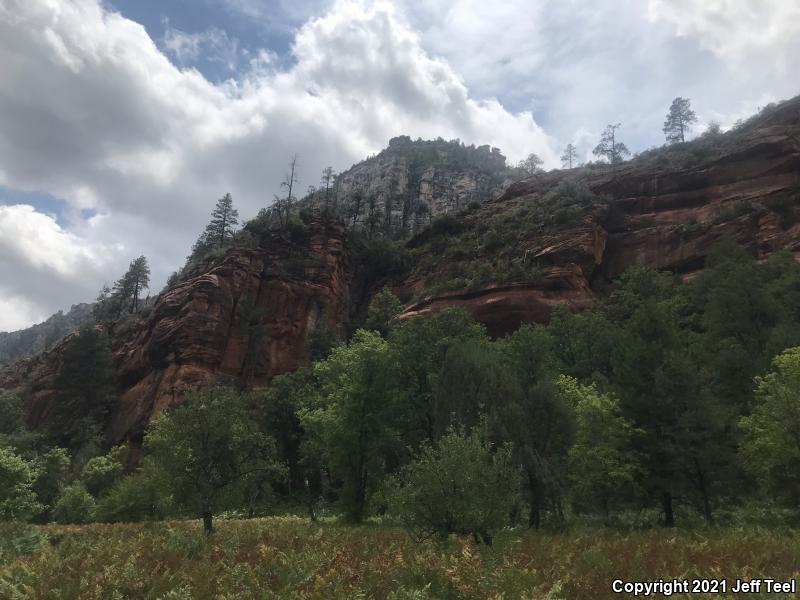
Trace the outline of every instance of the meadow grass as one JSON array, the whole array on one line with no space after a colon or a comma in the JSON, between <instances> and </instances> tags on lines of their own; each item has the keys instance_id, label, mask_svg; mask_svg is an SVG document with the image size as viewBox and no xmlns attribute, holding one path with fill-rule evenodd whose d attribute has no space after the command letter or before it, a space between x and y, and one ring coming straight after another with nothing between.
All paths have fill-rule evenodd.
<instances>
[{"instance_id":1,"label":"meadow grass","mask_svg":"<svg viewBox=\"0 0 800 600\"><path fill-rule=\"evenodd\" d=\"M333 523L315 524L296 518L268 518L248 520L218 520L216 533L207 540L197 522L175 522L148 524L96 524L81 526L45 526L37 528L43 539L41 544L27 542L14 551L0 554L0 595L1 599L106 600L129 598L165 599L355 599L359 598L416 599L496 599L541 598L574 600L630 597L611 593L610 585L615 578L633 581L679 578L775 578L787 580L800 577L800 539L795 530L713 529L696 532L653 530L624 533L600 529L554 533L506 531L496 537L493 547L476 546L471 539L453 537L445 541L415 541L401 530L383 526L346 526ZM674 595L678 598L736 597L716 595ZM765 594L747 594L748 598L778 597Z\"/></svg>"}]
</instances>

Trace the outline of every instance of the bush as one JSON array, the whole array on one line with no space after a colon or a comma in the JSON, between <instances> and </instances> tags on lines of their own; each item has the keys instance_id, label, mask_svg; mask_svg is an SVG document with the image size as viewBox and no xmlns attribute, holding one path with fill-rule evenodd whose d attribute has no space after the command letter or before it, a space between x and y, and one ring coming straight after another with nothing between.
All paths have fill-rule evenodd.
<instances>
[{"instance_id":1,"label":"bush","mask_svg":"<svg viewBox=\"0 0 800 600\"><path fill-rule=\"evenodd\" d=\"M471 534L489 545L496 530L510 524L510 517L519 503L519 472L512 462L511 449L506 447L493 450L482 427L470 433L452 430L443 437L435 447L428 445L423 447L416 460L402 469L388 493L390 512L409 528L425 535L445 536L452 533Z\"/></svg>"},{"instance_id":2,"label":"bush","mask_svg":"<svg viewBox=\"0 0 800 600\"><path fill-rule=\"evenodd\" d=\"M25 520L37 513L41 508L33 488L33 484L37 473L34 465L16 454L10 449L0 447L0 520Z\"/></svg>"},{"instance_id":3,"label":"bush","mask_svg":"<svg viewBox=\"0 0 800 600\"><path fill-rule=\"evenodd\" d=\"M309 360L313 362L327 358L331 351L338 345L340 341L336 331L323 322L307 333L307 338L309 353Z\"/></svg>"},{"instance_id":4,"label":"bush","mask_svg":"<svg viewBox=\"0 0 800 600\"><path fill-rule=\"evenodd\" d=\"M291 220L287 226L287 232L290 239L294 244L303 245L308 242L310 235L307 226L302 222Z\"/></svg>"},{"instance_id":5,"label":"bush","mask_svg":"<svg viewBox=\"0 0 800 600\"><path fill-rule=\"evenodd\" d=\"M125 451L125 447L118 447L113 449L107 455L94 457L87 462L82 471L81 479L89 493L96 497L101 495L110 489L113 485L121 476L123 472L122 457Z\"/></svg>"},{"instance_id":6,"label":"bush","mask_svg":"<svg viewBox=\"0 0 800 600\"><path fill-rule=\"evenodd\" d=\"M95 507L95 501L82 484L74 484L67 487L53 509L53 517L56 522L64 524L81 524L90 522L94 519Z\"/></svg>"},{"instance_id":7,"label":"bush","mask_svg":"<svg viewBox=\"0 0 800 600\"><path fill-rule=\"evenodd\" d=\"M47 540L46 536L40 533L36 527L27 524L13 522L15 523L0 523L0 566L13 562L20 556L31 554L41 551Z\"/></svg>"},{"instance_id":8,"label":"bush","mask_svg":"<svg viewBox=\"0 0 800 600\"><path fill-rule=\"evenodd\" d=\"M452 215L445 214L437 217L431 222L431 230L434 235L456 235L462 232L465 228L464 223L456 217Z\"/></svg>"},{"instance_id":9,"label":"bush","mask_svg":"<svg viewBox=\"0 0 800 600\"><path fill-rule=\"evenodd\" d=\"M141 469L117 482L98 503L96 511L97 520L105 522L132 522L155 519L161 519L172 513L173 507L172 498L167 490L168 486L164 480L163 474L158 470L145 458Z\"/></svg>"},{"instance_id":10,"label":"bush","mask_svg":"<svg viewBox=\"0 0 800 600\"><path fill-rule=\"evenodd\" d=\"M411 267L411 256L406 248L399 244L383 238L366 239L359 234L351 232L349 241L363 270L367 279L398 276L403 274Z\"/></svg>"}]
</instances>

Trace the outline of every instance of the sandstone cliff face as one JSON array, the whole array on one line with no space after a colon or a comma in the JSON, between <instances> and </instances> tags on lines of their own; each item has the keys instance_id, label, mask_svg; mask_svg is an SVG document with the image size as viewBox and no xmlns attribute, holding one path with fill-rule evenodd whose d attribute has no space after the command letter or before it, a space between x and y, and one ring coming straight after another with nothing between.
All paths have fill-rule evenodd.
<instances>
[{"instance_id":1,"label":"sandstone cliff face","mask_svg":"<svg viewBox=\"0 0 800 600\"><path fill-rule=\"evenodd\" d=\"M753 250L760 259L780 250L789 250L800 261L800 99L795 99L756 119L744 131L728 137L717 156L694 166L668 170L645 160L635 160L611 170L554 171L511 185L504 194L464 219L474 227L493 212L509 210L541 200L545 194L567 178L579 177L592 192L607 199L588 208L580 224L511 241L518 255L535 258L543 271L539 282L490 283L470 292L434 293L407 307L404 318L435 312L447 306L463 306L485 324L493 335L502 335L516 329L523 322L546 322L554 305L565 304L575 311L593 304L597 284L611 281L632 265L671 270L689 279L701 268L710 249L719 241L729 238ZM420 291L431 281L442 277L446 267L444 259L428 273L417 273L402 289Z\"/></svg>"},{"instance_id":2,"label":"sandstone cliff face","mask_svg":"<svg viewBox=\"0 0 800 600\"><path fill-rule=\"evenodd\" d=\"M187 389L228 378L263 384L277 374L294 370L308 362L307 335L322 323L343 335L350 313L351 274L342 225L311 225L308 242L296 244L277 234L268 234L257 249L233 249L211 264L208 270L166 292L158 299L150 316L115 349L114 356L125 390L110 426L109 437L115 442L128 438L137 439L153 415L182 397Z\"/></svg>"},{"instance_id":3,"label":"sandstone cliff face","mask_svg":"<svg viewBox=\"0 0 800 600\"><path fill-rule=\"evenodd\" d=\"M413 233L425 228L435 216L460 210L475 202L482 202L501 194L506 173L505 159L497 150L489 147L467 148L446 142L414 142L406 137L392 139L388 149L376 156L360 163L340 175L338 192L340 213L353 226L371 231L402 232Z\"/></svg>"}]
</instances>

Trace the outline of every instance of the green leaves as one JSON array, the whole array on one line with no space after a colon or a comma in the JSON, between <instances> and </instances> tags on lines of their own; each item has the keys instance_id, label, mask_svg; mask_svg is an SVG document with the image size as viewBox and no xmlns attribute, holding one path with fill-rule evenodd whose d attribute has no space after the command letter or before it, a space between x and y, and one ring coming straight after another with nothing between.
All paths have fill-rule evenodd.
<instances>
[{"instance_id":1,"label":"green leaves","mask_svg":"<svg viewBox=\"0 0 800 600\"><path fill-rule=\"evenodd\" d=\"M470 432L460 429L451 429L434 445L425 444L413 462L403 467L392 484L389 494L391 511L405 525L421 534L446 536L451 533L471 534L489 544L497 530L510 523L510 516L520 502L519 490L520 473L513 461L510 447L493 448L488 439L486 424Z\"/></svg>"},{"instance_id":2,"label":"green leaves","mask_svg":"<svg viewBox=\"0 0 800 600\"><path fill-rule=\"evenodd\" d=\"M9 449L0 447L0 521L7 520L26 520L41 510L41 506L37 500L33 487L36 475L35 465L19 456Z\"/></svg>"},{"instance_id":3,"label":"green leaves","mask_svg":"<svg viewBox=\"0 0 800 600\"><path fill-rule=\"evenodd\" d=\"M199 516L208 516L207 529L213 513L241 502L244 486L255 477L271 478L282 470L276 463L273 441L259 430L257 422L250 416L244 397L231 388L214 387L203 391L189 392L183 404L159 415L155 420L145 438L145 448L149 453L154 465L165 473L164 481L175 498L185 507Z\"/></svg>"},{"instance_id":4,"label":"green leaves","mask_svg":"<svg viewBox=\"0 0 800 600\"><path fill-rule=\"evenodd\" d=\"M748 470L758 479L766 483L775 492L788 499L796 507L800 501L800 347L789 348L773 360L773 372L756 379L757 403L751 415L741 419L740 424L745 436L742 448Z\"/></svg>"}]
</instances>

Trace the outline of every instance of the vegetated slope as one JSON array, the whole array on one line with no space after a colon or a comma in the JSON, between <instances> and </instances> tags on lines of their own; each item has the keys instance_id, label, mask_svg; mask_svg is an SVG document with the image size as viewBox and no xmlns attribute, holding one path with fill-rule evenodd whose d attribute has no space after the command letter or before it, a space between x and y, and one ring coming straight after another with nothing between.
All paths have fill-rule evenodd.
<instances>
[{"instance_id":1,"label":"vegetated slope","mask_svg":"<svg viewBox=\"0 0 800 600\"><path fill-rule=\"evenodd\" d=\"M591 304L598 289L633 265L667 269L689 278L702 267L709 249L721 239L731 239L749 248L761 258L785 248L800 258L800 97L760 114L730 133L703 137L689 143L650 151L631 161L614 167L573 169L545 173L511 185L501 197L455 219L442 219L410 242L415 267L401 287L410 301L405 317L423 314L449 306L465 306L497 336L514 330L523 322L545 322L555 304L566 304L578 310Z\"/></svg>"},{"instance_id":2,"label":"vegetated slope","mask_svg":"<svg viewBox=\"0 0 800 600\"><path fill-rule=\"evenodd\" d=\"M590 306L605 285L634 264L670 270L690 279L702 267L709 249L722 239L733 239L762 257L786 248L800 258L800 97L758 115L734 131L652 151L621 165L548 172L511 185L500 197L432 220L432 225L400 247L383 240L380 230L349 235L344 224L311 218L282 232L251 226L252 244L212 255L197 272L157 297L149 315L131 328L113 335L114 360L122 384L121 398L109 428L109 442L138 441L153 414L181 399L186 389L222 378L260 385L309 361L308 336L323 326L343 336L353 326L372 293L389 284L406 304L403 318L428 314L449 306L463 306L494 335L504 335L525 322L546 322L554 305L566 305L576 310ZM59 353L58 348L0 371L0 390L27 385L28 423L36 428L46 420Z\"/></svg>"},{"instance_id":3,"label":"vegetated slope","mask_svg":"<svg viewBox=\"0 0 800 600\"><path fill-rule=\"evenodd\" d=\"M92 304L82 303L72 306L66 314L60 311L50 317L45 321L27 328L11 332L0 332L0 365L12 363L22 358L30 356L46 350L66 335L74 331L82 325L92 320Z\"/></svg>"}]
</instances>

